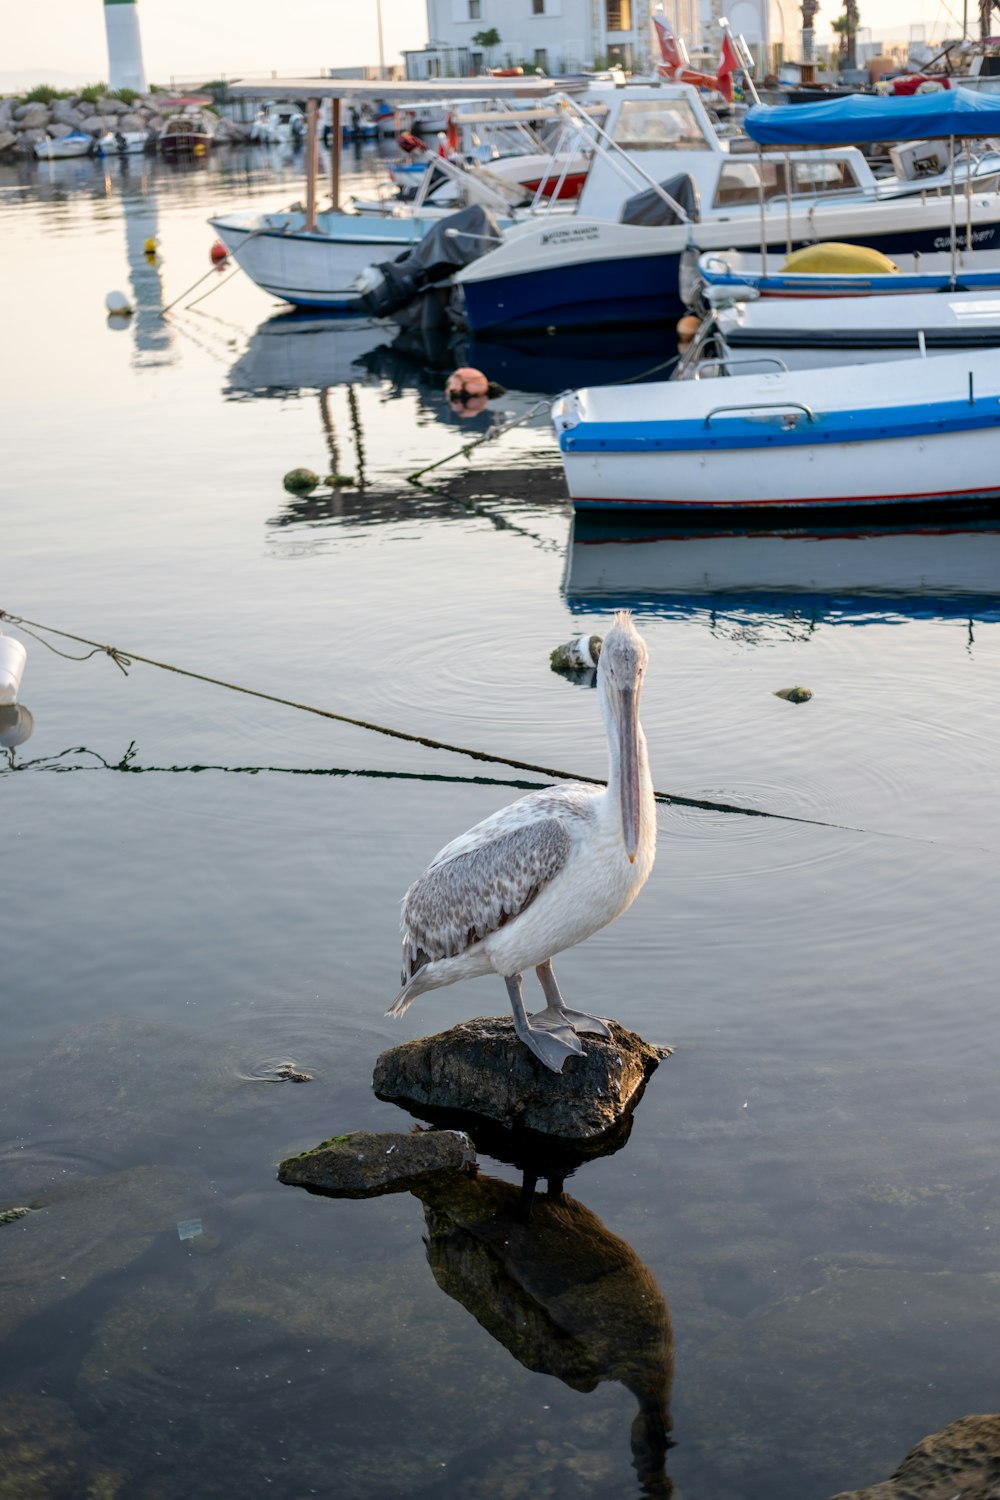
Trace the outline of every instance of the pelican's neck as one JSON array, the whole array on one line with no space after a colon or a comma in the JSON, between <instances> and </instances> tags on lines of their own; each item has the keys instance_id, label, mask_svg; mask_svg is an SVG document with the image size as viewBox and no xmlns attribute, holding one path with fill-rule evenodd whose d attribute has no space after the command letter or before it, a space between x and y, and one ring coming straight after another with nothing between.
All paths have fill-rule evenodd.
<instances>
[{"instance_id":1,"label":"pelican's neck","mask_svg":"<svg viewBox=\"0 0 1000 1500\"><path fill-rule=\"evenodd\" d=\"M620 738L603 679L598 677L598 690L601 710L606 732L609 760L607 790L603 804L603 811L605 815L620 821L622 767L620 757ZM642 824L644 834L647 830L646 826L655 816L655 801L647 750L647 743L641 724L637 720L636 737Z\"/></svg>"}]
</instances>

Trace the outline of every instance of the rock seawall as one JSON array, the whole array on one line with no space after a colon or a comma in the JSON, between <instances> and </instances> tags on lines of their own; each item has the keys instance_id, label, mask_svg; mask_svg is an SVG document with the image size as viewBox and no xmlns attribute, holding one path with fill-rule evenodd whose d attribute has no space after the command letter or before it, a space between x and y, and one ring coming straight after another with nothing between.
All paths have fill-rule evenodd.
<instances>
[{"instance_id":1,"label":"rock seawall","mask_svg":"<svg viewBox=\"0 0 1000 1500\"><path fill-rule=\"evenodd\" d=\"M91 99L79 94L53 100L49 103L23 101L20 97L0 98L0 157L34 157L35 143L46 138L57 139L76 131L91 135L96 140L109 131L127 132L145 130L150 133L150 149L154 149L167 118L191 111L182 109L168 94L150 93L126 102L109 95ZM211 116L215 125L213 145L242 144L250 139L250 126L225 118L216 120Z\"/></svg>"}]
</instances>

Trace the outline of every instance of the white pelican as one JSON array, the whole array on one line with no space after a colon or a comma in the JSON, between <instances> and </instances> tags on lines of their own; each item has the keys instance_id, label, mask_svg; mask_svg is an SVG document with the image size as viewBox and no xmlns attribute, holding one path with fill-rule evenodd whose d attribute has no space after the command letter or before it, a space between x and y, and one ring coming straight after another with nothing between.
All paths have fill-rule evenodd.
<instances>
[{"instance_id":1,"label":"white pelican","mask_svg":"<svg viewBox=\"0 0 1000 1500\"><path fill-rule=\"evenodd\" d=\"M446 845L402 898L403 986L387 1014L400 1017L415 997L428 990L494 972L505 978L517 1036L550 1069L559 1073L567 1056L584 1053L576 1032L610 1035L604 1020L566 1008L552 969L552 956L586 939L626 911L647 879L655 858L656 809L643 732L639 722L639 701L648 653L627 612L620 612L604 640L597 669L597 692L610 746L607 789L571 782L527 794ZM545 997L546 1009L528 1017L522 996L521 975L534 966Z\"/></svg>"}]
</instances>

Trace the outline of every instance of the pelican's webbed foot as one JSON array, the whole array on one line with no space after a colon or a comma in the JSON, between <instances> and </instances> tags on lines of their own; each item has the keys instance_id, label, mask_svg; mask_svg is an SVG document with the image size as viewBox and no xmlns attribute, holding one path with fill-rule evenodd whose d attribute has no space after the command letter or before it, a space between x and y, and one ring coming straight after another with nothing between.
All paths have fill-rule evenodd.
<instances>
[{"instance_id":1,"label":"pelican's webbed foot","mask_svg":"<svg viewBox=\"0 0 1000 1500\"><path fill-rule=\"evenodd\" d=\"M558 1017L553 1025L539 1025L537 1017L529 1018L525 1012L521 990L521 980L519 975L504 977L512 1009L516 1035L543 1064L552 1071L560 1074L567 1057L574 1055L583 1055L583 1048L571 1026Z\"/></svg>"},{"instance_id":2,"label":"pelican's webbed foot","mask_svg":"<svg viewBox=\"0 0 1000 1500\"><path fill-rule=\"evenodd\" d=\"M608 1038L612 1035L605 1020L582 1012L567 1009L557 983L551 961L547 960L535 968L546 999L546 1009L531 1016L532 1024L549 1029L556 1029L568 1026L574 1031L595 1034Z\"/></svg>"},{"instance_id":3,"label":"pelican's webbed foot","mask_svg":"<svg viewBox=\"0 0 1000 1500\"><path fill-rule=\"evenodd\" d=\"M531 1016L530 1020L532 1025L548 1029L569 1027L574 1032L588 1033L610 1038L611 1032L605 1020L582 1012L565 1008L554 1008L550 1006L544 1010Z\"/></svg>"}]
</instances>

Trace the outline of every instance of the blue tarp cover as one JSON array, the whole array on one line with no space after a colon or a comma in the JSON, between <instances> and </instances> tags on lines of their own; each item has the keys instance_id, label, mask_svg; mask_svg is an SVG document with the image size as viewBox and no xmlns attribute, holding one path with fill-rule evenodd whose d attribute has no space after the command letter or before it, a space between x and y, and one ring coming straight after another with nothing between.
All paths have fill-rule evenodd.
<instances>
[{"instance_id":1,"label":"blue tarp cover","mask_svg":"<svg viewBox=\"0 0 1000 1500\"><path fill-rule=\"evenodd\" d=\"M764 145L832 146L959 136L983 136L1000 134L1000 96L959 89L906 97L866 95L852 95L821 103L784 106L755 106L748 111L744 123L748 136Z\"/></svg>"}]
</instances>

